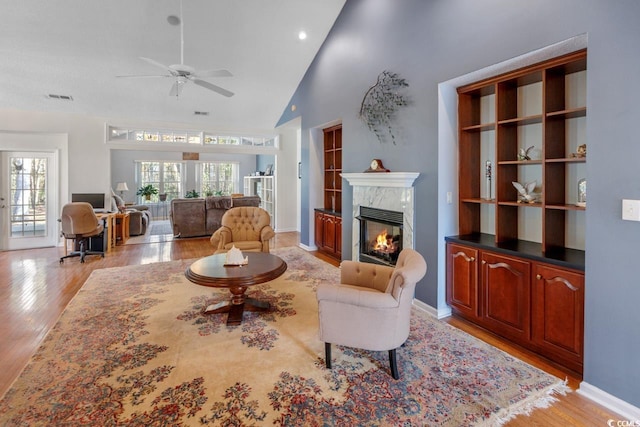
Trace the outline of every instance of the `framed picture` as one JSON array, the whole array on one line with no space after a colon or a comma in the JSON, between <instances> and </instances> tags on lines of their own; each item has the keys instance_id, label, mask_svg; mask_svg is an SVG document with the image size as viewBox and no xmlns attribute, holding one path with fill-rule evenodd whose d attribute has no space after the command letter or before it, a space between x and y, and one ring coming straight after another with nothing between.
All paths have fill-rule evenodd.
<instances>
[{"instance_id":1,"label":"framed picture","mask_svg":"<svg viewBox=\"0 0 640 427\"><path fill-rule=\"evenodd\" d=\"M199 153L195 152L183 152L182 154L183 160L199 160Z\"/></svg>"},{"instance_id":2,"label":"framed picture","mask_svg":"<svg viewBox=\"0 0 640 427\"><path fill-rule=\"evenodd\" d=\"M269 176L273 174L273 164L268 164L265 173L265 175Z\"/></svg>"}]
</instances>

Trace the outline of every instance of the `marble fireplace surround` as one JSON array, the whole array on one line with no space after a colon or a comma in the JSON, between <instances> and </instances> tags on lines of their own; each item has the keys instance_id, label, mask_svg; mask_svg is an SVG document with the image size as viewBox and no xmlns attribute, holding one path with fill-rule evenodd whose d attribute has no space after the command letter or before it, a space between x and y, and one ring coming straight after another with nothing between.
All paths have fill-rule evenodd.
<instances>
[{"instance_id":1,"label":"marble fireplace surround","mask_svg":"<svg viewBox=\"0 0 640 427\"><path fill-rule=\"evenodd\" d=\"M403 248L414 248L414 210L415 206L414 193L414 181L420 174L416 172L373 172L371 173L342 173L341 175L353 188L353 209L352 216L353 220L352 231L352 260L359 261L360 231L359 220L355 218L359 215L361 206L390 210L403 213Z\"/></svg>"}]
</instances>

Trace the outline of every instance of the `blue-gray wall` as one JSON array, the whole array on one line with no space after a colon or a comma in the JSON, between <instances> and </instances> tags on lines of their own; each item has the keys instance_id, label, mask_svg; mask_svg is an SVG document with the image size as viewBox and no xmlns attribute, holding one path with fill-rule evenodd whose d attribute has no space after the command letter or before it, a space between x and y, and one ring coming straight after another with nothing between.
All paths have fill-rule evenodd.
<instances>
[{"instance_id":1,"label":"blue-gray wall","mask_svg":"<svg viewBox=\"0 0 640 427\"><path fill-rule=\"evenodd\" d=\"M268 166L271 165L272 167L272 174L276 173L275 172L275 156L273 155L258 155L256 159L256 170L258 171L265 172Z\"/></svg>"},{"instance_id":2,"label":"blue-gray wall","mask_svg":"<svg viewBox=\"0 0 640 427\"><path fill-rule=\"evenodd\" d=\"M640 334L638 308L640 289L635 258L640 236L640 223L621 221L621 199L626 198L640 199L640 180L635 173L640 155L636 124L640 117L640 2L636 0L347 0L346 5L279 122L284 123L300 115L302 120L302 222L301 243L309 245L310 215L310 196L315 191L310 186L310 130L337 120L343 121L343 171L362 172L372 158L381 158L390 170L421 172L416 184L416 247L430 263L429 273L416 290L417 298L437 308L438 302L438 270L436 261L445 244L438 237L438 201L443 199L438 192L438 83L585 33L588 37L587 125L589 194L589 207L586 213L586 286L585 381L636 406L640 406L640 362ZM363 95L385 68L397 72L408 81L412 104L402 112L399 121L400 136L397 144L380 144L357 117ZM343 220L343 258L351 259L351 220ZM346 182L343 186L343 216L352 210L352 193Z\"/></svg>"}]
</instances>

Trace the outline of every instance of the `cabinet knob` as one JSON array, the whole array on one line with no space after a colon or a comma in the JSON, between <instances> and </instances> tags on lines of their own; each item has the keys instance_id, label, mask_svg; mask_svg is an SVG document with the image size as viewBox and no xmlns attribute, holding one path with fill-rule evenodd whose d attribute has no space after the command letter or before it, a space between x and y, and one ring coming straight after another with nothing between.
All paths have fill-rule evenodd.
<instances>
[{"instance_id":1,"label":"cabinet knob","mask_svg":"<svg viewBox=\"0 0 640 427\"><path fill-rule=\"evenodd\" d=\"M475 257L471 257L470 260L470 262L474 262L475 261Z\"/></svg>"},{"instance_id":2,"label":"cabinet knob","mask_svg":"<svg viewBox=\"0 0 640 427\"><path fill-rule=\"evenodd\" d=\"M486 260L482 260L482 263L483 265L486 264Z\"/></svg>"},{"instance_id":3,"label":"cabinet knob","mask_svg":"<svg viewBox=\"0 0 640 427\"><path fill-rule=\"evenodd\" d=\"M536 277L536 279L541 280L542 278L543 277L539 274L537 274Z\"/></svg>"}]
</instances>

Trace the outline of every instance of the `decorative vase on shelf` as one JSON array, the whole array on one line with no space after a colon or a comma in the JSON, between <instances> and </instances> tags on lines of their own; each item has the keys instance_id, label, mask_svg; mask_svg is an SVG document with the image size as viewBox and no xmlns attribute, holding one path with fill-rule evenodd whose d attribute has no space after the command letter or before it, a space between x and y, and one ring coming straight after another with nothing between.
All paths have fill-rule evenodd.
<instances>
[{"instance_id":1,"label":"decorative vase on shelf","mask_svg":"<svg viewBox=\"0 0 640 427\"><path fill-rule=\"evenodd\" d=\"M587 183L586 179L583 178L578 181L578 202L575 204L580 207L586 207L586 201Z\"/></svg>"},{"instance_id":2,"label":"decorative vase on shelf","mask_svg":"<svg viewBox=\"0 0 640 427\"><path fill-rule=\"evenodd\" d=\"M492 187L491 183L492 177L492 165L490 160L485 161L485 199L487 200L491 200L492 198Z\"/></svg>"}]
</instances>

